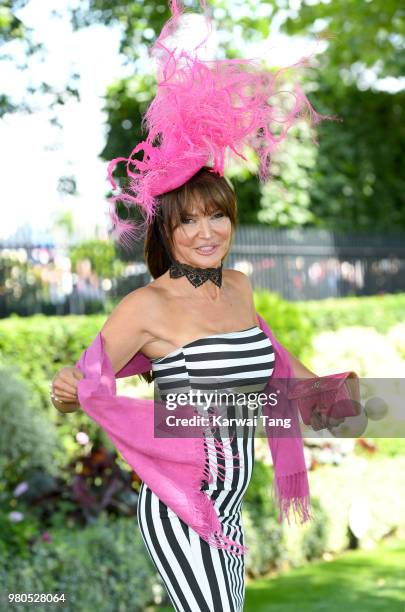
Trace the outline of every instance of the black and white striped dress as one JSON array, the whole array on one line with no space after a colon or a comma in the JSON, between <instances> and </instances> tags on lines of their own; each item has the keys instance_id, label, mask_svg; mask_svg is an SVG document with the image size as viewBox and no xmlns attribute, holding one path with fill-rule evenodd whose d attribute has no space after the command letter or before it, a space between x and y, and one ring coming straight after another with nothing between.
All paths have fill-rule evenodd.
<instances>
[{"instance_id":1,"label":"black and white striped dress","mask_svg":"<svg viewBox=\"0 0 405 612\"><path fill-rule=\"evenodd\" d=\"M245 568L244 555L237 556L228 551L212 547L161 501L144 482L141 487L138 503L138 522L144 543L156 568L163 580L175 610L185 612L239 612L243 610L245 591ZM173 380L176 390L184 392L190 389L212 389L215 380L215 388L245 393L262 391L274 369L274 349L268 337L257 325L244 330L207 336L194 341L175 350L163 357L150 360L162 398L166 390L173 392ZM216 475L212 482L203 484L201 490L206 489L214 502L214 506L225 533L244 545L244 538L241 509L244 494L249 484L254 464L254 435L255 425L246 426L243 431L238 427L238 433L231 443L232 454L239 454L239 460L225 460L207 453L206 462ZM237 407L230 405L226 407L226 416L251 416L260 414L260 405L253 410L245 405ZM220 439L226 444L236 432L229 427L221 426ZM225 465L224 480L220 479L215 468L215 462ZM206 435L206 444L210 442ZM238 468L233 464L237 461Z\"/></svg>"}]
</instances>

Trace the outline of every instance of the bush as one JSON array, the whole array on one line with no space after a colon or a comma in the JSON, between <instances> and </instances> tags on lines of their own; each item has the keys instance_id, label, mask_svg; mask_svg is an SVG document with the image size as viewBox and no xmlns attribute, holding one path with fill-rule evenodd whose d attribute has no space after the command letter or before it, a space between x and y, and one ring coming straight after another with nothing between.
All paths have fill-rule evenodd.
<instances>
[{"instance_id":1,"label":"bush","mask_svg":"<svg viewBox=\"0 0 405 612\"><path fill-rule=\"evenodd\" d=\"M398 323L404 322L405 304L405 293L360 297L330 298L322 300L312 300L296 302L300 312L312 327L320 330L336 330L342 327L355 326L364 326L365 322L379 333L385 334L392 327Z\"/></svg>"},{"instance_id":2,"label":"bush","mask_svg":"<svg viewBox=\"0 0 405 612\"><path fill-rule=\"evenodd\" d=\"M310 560L321 557L324 552L327 538L328 520L320 501L317 497L311 498L313 521L302 526L298 526L293 523L289 525L285 521L281 526L278 522L278 511L271 496L273 476L273 468L260 461L256 460L252 478L243 501L243 521L245 533L245 542L249 549L246 558L246 570L248 575L253 578L265 575L272 569L278 570L301 565Z\"/></svg>"},{"instance_id":3,"label":"bush","mask_svg":"<svg viewBox=\"0 0 405 612\"><path fill-rule=\"evenodd\" d=\"M133 519L120 519L110 523L103 514L93 525L82 530L56 530L51 533L51 541L40 541L35 543L30 560L23 560L14 558L0 559L0 582L5 592L64 593L66 598L62 609L67 612L91 612L95 610L102 612L132 612L143 611L146 605L152 603L152 593L157 591L163 595L164 588L149 557L137 525ZM42 606L35 606L36 610L49 611L49 603Z\"/></svg>"},{"instance_id":4,"label":"bush","mask_svg":"<svg viewBox=\"0 0 405 612\"><path fill-rule=\"evenodd\" d=\"M320 469L309 472L311 495L319 498L328 517L329 525L326 536L325 550L331 552L339 552L345 549L349 544L348 533L349 513L352 505L360 502L368 508L369 516L364 515L364 525L368 520L368 529L360 543L360 547L370 545L377 542L392 532L405 529L405 497L401 493L403 489L403 476L405 469L405 457L380 457L378 453L368 459L356 456L348 456L338 467L332 466L324 466Z\"/></svg>"},{"instance_id":5,"label":"bush","mask_svg":"<svg viewBox=\"0 0 405 612\"><path fill-rule=\"evenodd\" d=\"M358 326L344 328L334 331L325 331L317 335L314 341L314 355L310 360L310 367L319 375L340 371L353 370L361 377L378 378L401 378L405 376L405 363L388 338L370 327L362 327Z\"/></svg>"},{"instance_id":6,"label":"bush","mask_svg":"<svg viewBox=\"0 0 405 612\"><path fill-rule=\"evenodd\" d=\"M0 475L9 485L13 486L37 470L42 470L56 474L58 468L49 460L55 452L58 445L58 438L54 425L40 412L37 398L31 396L29 388L23 380L16 375L11 368L0 368Z\"/></svg>"},{"instance_id":7,"label":"bush","mask_svg":"<svg viewBox=\"0 0 405 612\"><path fill-rule=\"evenodd\" d=\"M327 537L327 533L329 525L329 519L319 499L315 497L311 499L311 503L313 518L308 528L303 532L302 547L303 555L307 561L310 561L322 557L325 548Z\"/></svg>"},{"instance_id":8,"label":"bush","mask_svg":"<svg viewBox=\"0 0 405 612\"><path fill-rule=\"evenodd\" d=\"M273 476L273 469L261 461L255 460L253 474L243 500L243 522L245 534L245 542L249 549L246 558L246 571L250 576L257 577L266 573L272 568L277 567L278 561L282 554L283 543L282 538L282 528L277 522L277 513L271 498L271 491Z\"/></svg>"},{"instance_id":9,"label":"bush","mask_svg":"<svg viewBox=\"0 0 405 612\"><path fill-rule=\"evenodd\" d=\"M316 327L302 312L299 304L286 301L277 293L273 293L263 290L254 292L254 299L256 310L265 320L276 337L278 341L288 349L297 358L305 361L312 353L312 339L314 335Z\"/></svg>"},{"instance_id":10,"label":"bush","mask_svg":"<svg viewBox=\"0 0 405 612\"><path fill-rule=\"evenodd\" d=\"M38 396L43 410L49 413L49 383L57 371L63 367L74 365L83 350L95 337L106 317L102 315L79 317L81 316L50 317L40 314L28 318L24 318L13 315L7 319L0 321L0 359L2 363L12 364L25 380L29 382L32 388L32 393ZM57 411L52 406L52 415Z\"/></svg>"}]
</instances>

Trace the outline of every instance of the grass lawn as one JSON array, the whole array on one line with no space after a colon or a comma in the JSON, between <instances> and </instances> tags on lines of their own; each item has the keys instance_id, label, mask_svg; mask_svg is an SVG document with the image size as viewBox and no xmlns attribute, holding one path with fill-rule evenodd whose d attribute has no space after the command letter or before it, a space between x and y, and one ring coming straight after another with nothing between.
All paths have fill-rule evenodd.
<instances>
[{"instance_id":1,"label":"grass lawn","mask_svg":"<svg viewBox=\"0 0 405 612\"><path fill-rule=\"evenodd\" d=\"M371 551L349 551L332 561L320 561L311 563L304 567L291 570L274 578L257 580L247 585L244 612L310 612L371 612L375 611L394 612L405 612L405 541L390 540ZM174 608L157 608L156 612L172 612Z\"/></svg>"}]
</instances>

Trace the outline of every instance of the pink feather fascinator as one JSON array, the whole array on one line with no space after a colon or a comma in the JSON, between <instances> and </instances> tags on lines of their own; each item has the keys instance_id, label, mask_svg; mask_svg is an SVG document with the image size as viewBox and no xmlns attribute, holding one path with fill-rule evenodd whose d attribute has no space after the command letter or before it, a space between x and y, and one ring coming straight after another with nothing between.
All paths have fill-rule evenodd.
<instances>
[{"instance_id":1,"label":"pink feather fascinator","mask_svg":"<svg viewBox=\"0 0 405 612\"><path fill-rule=\"evenodd\" d=\"M186 182L205 165L223 177L226 164L232 158L246 160L246 149L250 147L258 155L258 174L261 182L269 181L272 154L286 137L289 130L301 118L317 123L324 119L337 119L333 116L321 115L314 110L299 84L294 84L293 91L284 91L280 85L284 72L308 64L308 56L294 64L272 72L264 68L258 59L220 59L210 60L198 58L198 51L208 36L195 47L192 54L184 49L171 48L163 42L178 30L183 9L173 0L170 4L172 14L150 52L157 61L158 68L157 91L142 120L142 126L148 133L146 139L135 146L128 157L116 157L108 164L108 177L113 190L117 190L117 183L112 176L117 163L126 162L126 186L117 194L109 198L109 215L112 222L112 235L123 246L130 247L132 242L140 239L154 216L159 195L172 191ZM135 205L141 213L144 221L136 223L131 218L123 219L117 215L117 202L121 202L128 210ZM293 99L292 109L286 110L276 96L289 93ZM211 20L204 0L200 0L210 33ZM134 157L143 152L142 159Z\"/></svg>"}]
</instances>

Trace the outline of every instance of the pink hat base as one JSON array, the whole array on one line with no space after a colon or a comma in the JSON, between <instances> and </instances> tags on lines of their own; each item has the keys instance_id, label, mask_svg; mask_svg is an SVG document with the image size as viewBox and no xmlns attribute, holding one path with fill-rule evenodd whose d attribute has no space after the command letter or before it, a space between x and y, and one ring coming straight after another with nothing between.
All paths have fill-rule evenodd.
<instances>
[{"instance_id":1,"label":"pink hat base","mask_svg":"<svg viewBox=\"0 0 405 612\"><path fill-rule=\"evenodd\" d=\"M207 160L207 155L199 157L201 159L194 159L181 169L176 169L175 173L168 170L160 173L159 181L152 185L149 191L150 195L154 197L167 193L183 185L199 171L205 164Z\"/></svg>"}]
</instances>

